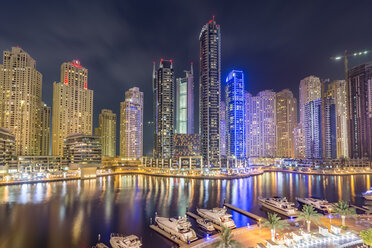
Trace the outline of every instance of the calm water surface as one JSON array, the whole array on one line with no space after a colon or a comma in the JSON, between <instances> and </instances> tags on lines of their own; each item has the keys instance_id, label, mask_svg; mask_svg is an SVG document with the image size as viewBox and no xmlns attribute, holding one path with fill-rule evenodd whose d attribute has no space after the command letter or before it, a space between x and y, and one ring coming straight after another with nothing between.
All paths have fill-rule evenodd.
<instances>
[{"instance_id":1,"label":"calm water surface","mask_svg":"<svg viewBox=\"0 0 372 248\"><path fill-rule=\"evenodd\" d=\"M63 248L70 247L90 247L95 244L98 234L101 234L101 240L108 244L110 232L116 232L127 234L135 234L142 237L144 247L169 247L173 244L147 228L156 211L159 216L171 216L184 215L187 207L193 212L198 207L210 208L222 205L224 199L233 205L265 217L265 212L260 210L256 200L260 196L286 196L290 201L295 201L295 197L315 197L324 198L332 202L342 199L349 201L361 206L365 203L360 194L371 187L371 175L353 176L310 176L277 172L243 179L229 180L205 180L155 177L139 175L119 175L100 178L91 180L30 184L0 187L0 248L43 247ZM236 212L232 212L233 218L239 228L254 222ZM197 231L200 236L204 235L201 231Z\"/></svg>"}]
</instances>

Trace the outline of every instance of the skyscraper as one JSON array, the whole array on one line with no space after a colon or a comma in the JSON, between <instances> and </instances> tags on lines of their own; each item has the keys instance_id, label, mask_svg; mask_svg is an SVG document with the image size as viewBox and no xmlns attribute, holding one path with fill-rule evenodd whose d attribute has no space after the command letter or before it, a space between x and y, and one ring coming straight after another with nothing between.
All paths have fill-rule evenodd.
<instances>
[{"instance_id":1,"label":"skyscraper","mask_svg":"<svg viewBox=\"0 0 372 248\"><path fill-rule=\"evenodd\" d=\"M165 60L161 59L159 67L157 71L155 71L155 65L153 72L153 88L154 96L155 112L154 121L155 125L154 144L154 157L164 159L168 159L172 158L173 154L174 130L174 108L175 110L174 101L174 73L172 60Z\"/></svg>"},{"instance_id":2,"label":"skyscraper","mask_svg":"<svg viewBox=\"0 0 372 248\"><path fill-rule=\"evenodd\" d=\"M121 102L120 123L120 156L129 159L137 159L143 156L143 108L144 94L140 91L138 87L134 87L125 92L125 101Z\"/></svg>"},{"instance_id":3,"label":"skyscraper","mask_svg":"<svg viewBox=\"0 0 372 248\"><path fill-rule=\"evenodd\" d=\"M201 141L201 152L206 168L221 166L220 159L220 125L221 75L221 41L220 26L213 19L203 26L199 37L200 45L200 88L199 93L200 97L199 106L200 116L199 114Z\"/></svg>"},{"instance_id":4,"label":"skyscraper","mask_svg":"<svg viewBox=\"0 0 372 248\"><path fill-rule=\"evenodd\" d=\"M247 157L275 157L276 137L276 125L275 121L276 117L276 94L271 90L266 90L258 93L258 95L254 97L248 93L246 95L246 115L247 119L246 124L246 131Z\"/></svg>"},{"instance_id":5,"label":"skyscraper","mask_svg":"<svg viewBox=\"0 0 372 248\"><path fill-rule=\"evenodd\" d=\"M47 106L44 102L42 102L41 113L41 119L40 146L41 156L46 156L50 155L50 129L51 121L50 123L51 117L51 107Z\"/></svg>"},{"instance_id":6,"label":"skyscraper","mask_svg":"<svg viewBox=\"0 0 372 248\"><path fill-rule=\"evenodd\" d=\"M322 105L321 98L314 100L305 103L303 110L304 116L304 121L303 123L305 139L305 154L306 158L311 159L322 159L323 157L322 127L321 106Z\"/></svg>"},{"instance_id":7,"label":"skyscraper","mask_svg":"<svg viewBox=\"0 0 372 248\"><path fill-rule=\"evenodd\" d=\"M26 52L18 47L12 47L12 51L4 51L3 56L3 64L0 65L0 126L9 129L15 136L15 145L16 155L40 155L40 128L41 116L42 76L40 72L36 70L36 61Z\"/></svg>"},{"instance_id":8,"label":"skyscraper","mask_svg":"<svg viewBox=\"0 0 372 248\"><path fill-rule=\"evenodd\" d=\"M183 134L194 134L194 81L193 64L191 62L190 71L185 71L186 75L184 78L177 78L176 83L176 133Z\"/></svg>"},{"instance_id":9,"label":"skyscraper","mask_svg":"<svg viewBox=\"0 0 372 248\"><path fill-rule=\"evenodd\" d=\"M328 159L336 159L337 157L337 147L336 124L336 107L335 100L332 98L323 98L324 104L324 109L322 113L323 116L324 114L324 118L321 119L325 123L322 125L324 134L323 139L324 139L323 148L324 146L323 158Z\"/></svg>"},{"instance_id":10,"label":"skyscraper","mask_svg":"<svg viewBox=\"0 0 372 248\"><path fill-rule=\"evenodd\" d=\"M348 93L349 115L349 130L350 134L349 145L349 154L350 158L368 158L372 161L372 87L372 64L363 64L350 69L348 73L349 77L348 87L349 91Z\"/></svg>"},{"instance_id":11,"label":"skyscraper","mask_svg":"<svg viewBox=\"0 0 372 248\"><path fill-rule=\"evenodd\" d=\"M220 136L221 134L220 140L221 144L220 146L221 152L221 156L222 158L226 158L227 154L227 141L226 136L227 132L226 127L227 123L226 122L226 103L223 101L221 101L220 112Z\"/></svg>"},{"instance_id":12,"label":"skyscraper","mask_svg":"<svg viewBox=\"0 0 372 248\"><path fill-rule=\"evenodd\" d=\"M246 157L245 136L245 106L244 75L242 71L232 70L228 75L226 79L227 86L226 87L226 101L227 109L226 107L227 133L228 155L233 156L239 159L243 159Z\"/></svg>"},{"instance_id":13,"label":"skyscraper","mask_svg":"<svg viewBox=\"0 0 372 248\"><path fill-rule=\"evenodd\" d=\"M276 157L295 158L295 150L294 146L295 144L294 135L295 129L297 125L297 101L294 97L292 92L288 89L284 89L276 94Z\"/></svg>"},{"instance_id":14,"label":"skyscraper","mask_svg":"<svg viewBox=\"0 0 372 248\"><path fill-rule=\"evenodd\" d=\"M335 103L336 111L336 128L337 150L337 158L349 158L348 147L348 133L347 124L348 118L347 103L347 99L346 84L345 80L338 80L333 82L328 85L327 97L333 98Z\"/></svg>"},{"instance_id":15,"label":"skyscraper","mask_svg":"<svg viewBox=\"0 0 372 248\"><path fill-rule=\"evenodd\" d=\"M116 155L116 124L117 118L115 113L114 113L110 110L106 109L102 109L100 114L99 117L99 126L100 127L96 128L95 136L99 137L101 142L102 150L102 156L115 157Z\"/></svg>"},{"instance_id":16,"label":"skyscraper","mask_svg":"<svg viewBox=\"0 0 372 248\"><path fill-rule=\"evenodd\" d=\"M66 62L61 65L61 77L59 83L54 82L53 89L53 100L52 123L52 154L56 156L61 156L63 152L64 139L69 135L78 134L92 135L93 105L93 91L88 89L87 85L88 81L88 70L82 66L78 60L74 60L71 62Z\"/></svg>"}]
</instances>

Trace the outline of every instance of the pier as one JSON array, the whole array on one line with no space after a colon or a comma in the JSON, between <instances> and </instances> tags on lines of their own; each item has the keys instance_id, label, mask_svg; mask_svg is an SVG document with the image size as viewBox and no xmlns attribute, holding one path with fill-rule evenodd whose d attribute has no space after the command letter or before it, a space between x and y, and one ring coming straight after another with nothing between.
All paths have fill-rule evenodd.
<instances>
[{"instance_id":1,"label":"pier","mask_svg":"<svg viewBox=\"0 0 372 248\"><path fill-rule=\"evenodd\" d=\"M363 207L361 207L354 205L350 204L350 207L352 207L359 210L366 212L369 210Z\"/></svg>"},{"instance_id":2,"label":"pier","mask_svg":"<svg viewBox=\"0 0 372 248\"><path fill-rule=\"evenodd\" d=\"M228 208L239 213L244 215L258 222L260 222L266 218L264 218L249 212L236 207L230 204L226 203L223 204L223 205Z\"/></svg>"},{"instance_id":3,"label":"pier","mask_svg":"<svg viewBox=\"0 0 372 248\"><path fill-rule=\"evenodd\" d=\"M191 212L186 212L186 216L187 215L190 217L196 219L194 220L203 219L203 218L198 215L195 214ZM222 227L212 222L211 222L215 228L217 230L222 231Z\"/></svg>"},{"instance_id":4,"label":"pier","mask_svg":"<svg viewBox=\"0 0 372 248\"><path fill-rule=\"evenodd\" d=\"M155 231L161 235L165 237L176 244L180 246L178 247L186 247L190 246L186 243L182 241L177 238L177 239L172 238L173 235L170 234L166 232L158 227L154 225L150 225L150 228Z\"/></svg>"}]
</instances>

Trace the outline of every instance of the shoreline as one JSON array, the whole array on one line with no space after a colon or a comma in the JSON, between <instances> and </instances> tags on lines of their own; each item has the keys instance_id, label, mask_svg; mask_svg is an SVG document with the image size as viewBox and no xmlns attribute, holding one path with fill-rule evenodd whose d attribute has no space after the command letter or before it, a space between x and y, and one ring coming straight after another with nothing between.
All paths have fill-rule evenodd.
<instances>
[{"instance_id":1,"label":"shoreline","mask_svg":"<svg viewBox=\"0 0 372 248\"><path fill-rule=\"evenodd\" d=\"M372 171L358 172L337 173L333 172L327 172L323 173L319 172L309 172L293 171L278 169L263 169L263 171L256 172L248 174L235 175L227 176L229 175L218 176L196 175L178 175L159 173L154 173L143 171L118 171L97 175L97 177L95 178L116 175L124 175L128 174L137 175L143 175L161 177L180 178L191 179L214 180L229 180L245 178L261 175L266 172L277 172L298 174L307 175L332 176L341 176L364 175L372 175ZM85 180L96 179L94 178L66 177L68 178L55 178L40 180L22 181L0 182L0 187L3 186L27 184L46 183L55 182L77 180Z\"/></svg>"}]
</instances>

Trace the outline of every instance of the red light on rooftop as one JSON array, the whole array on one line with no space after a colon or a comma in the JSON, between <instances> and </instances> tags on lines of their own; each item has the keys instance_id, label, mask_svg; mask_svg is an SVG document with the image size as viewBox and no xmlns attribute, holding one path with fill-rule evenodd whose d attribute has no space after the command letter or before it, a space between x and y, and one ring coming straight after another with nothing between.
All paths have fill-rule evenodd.
<instances>
[{"instance_id":1,"label":"red light on rooftop","mask_svg":"<svg viewBox=\"0 0 372 248\"><path fill-rule=\"evenodd\" d=\"M73 66L80 68L83 66L80 65L80 61L78 60L74 60L71 62Z\"/></svg>"},{"instance_id":2,"label":"red light on rooftop","mask_svg":"<svg viewBox=\"0 0 372 248\"><path fill-rule=\"evenodd\" d=\"M193 66L194 62L193 61L190 62Z\"/></svg>"},{"instance_id":3,"label":"red light on rooftop","mask_svg":"<svg viewBox=\"0 0 372 248\"><path fill-rule=\"evenodd\" d=\"M165 60L162 58L159 60L162 62Z\"/></svg>"},{"instance_id":4,"label":"red light on rooftop","mask_svg":"<svg viewBox=\"0 0 372 248\"><path fill-rule=\"evenodd\" d=\"M87 89L87 81L85 81L84 84L84 89Z\"/></svg>"},{"instance_id":5,"label":"red light on rooftop","mask_svg":"<svg viewBox=\"0 0 372 248\"><path fill-rule=\"evenodd\" d=\"M170 61L171 64L173 61L172 59L168 61Z\"/></svg>"}]
</instances>

